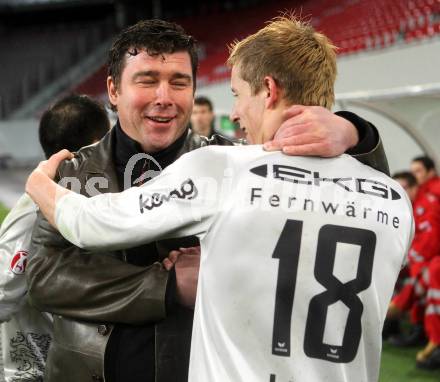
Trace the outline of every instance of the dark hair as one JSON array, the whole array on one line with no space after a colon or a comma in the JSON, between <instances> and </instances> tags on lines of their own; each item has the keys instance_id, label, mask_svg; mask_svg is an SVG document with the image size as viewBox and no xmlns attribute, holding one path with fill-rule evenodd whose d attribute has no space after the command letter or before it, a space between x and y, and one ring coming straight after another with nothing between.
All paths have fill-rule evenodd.
<instances>
[{"instance_id":1,"label":"dark hair","mask_svg":"<svg viewBox=\"0 0 440 382\"><path fill-rule=\"evenodd\" d=\"M417 185L417 181L414 175L410 172L406 171L403 171L401 172L396 173L393 175L393 179L401 179L406 181L409 187L413 187Z\"/></svg>"},{"instance_id":2,"label":"dark hair","mask_svg":"<svg viewBox=\"0 0 440 382\"><path fill-rule=\"evenodd\" d=\"M77 151L82 147L90 144L100 139L109 131L110 123L105 109L100 103L84 95L70 95L57 102L43 113L39 126L39 137L40 143L47 158L64 148L70 151Z\"/></svg>"},{"instance_id":3,"label":"dark hair","mask_svg":"<svg viewBox=\"0 0 440 382\"><path fill-rule=\"evenodd\" d=\"M421 162L427 171L429 171L433 169L435 170L435 164L433 160L430 157L426 156L419 156L421 157L417 157L412 160L414 162Z\"/></svg>"},{"instance_id":4,"label":"dark hair","mask_svg":"<svg viewBox=\"0 0 440 382\"><path fill-rule=\"evenodd\" d=\"M213 109L213 105L210 99L206 97L202 96L200 96L195 98L194 103L195 105L204 106L208 106L209 109L212 113Z\"/></svg>"},{"instance_id":5,"label":"dark hair","mask_svg":"<svg viewBox=\"0 0 440 382\"><path fill-rule=\"evenodd\" d=\"M125 62L125 57L127 53L133 56L137 55L140 50L145 50L149 55L153 56L165 54L170 54L185 51L189 53L191 61L194 89L196 88L196 76L198 61L198 57L195 39L186 33L184 29L178 24L156 19L150 20L143 20L123 30L116 38L110 50L108 58L108 75L111 76L116 86L119 86Z\"/></svg>"}]
</instances>

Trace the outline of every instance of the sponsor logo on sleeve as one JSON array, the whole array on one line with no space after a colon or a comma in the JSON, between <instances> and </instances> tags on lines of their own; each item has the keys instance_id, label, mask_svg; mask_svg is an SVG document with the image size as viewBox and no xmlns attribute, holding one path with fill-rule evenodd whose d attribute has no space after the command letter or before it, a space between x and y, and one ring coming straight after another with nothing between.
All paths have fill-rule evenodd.
<instances>
[{"instance_id":1,"label":"sponsor logo on sleeve","mask_svg":"<svg viewBox=\"0 0 440 382\"><path fill-rule=\"evenodd\" d=\"M21 275L25 273L28 257L28 252L23 250L21 250L16 252L16 253L13 257L10 264L10 269L13 273L17 275Z\"/></svg>"},{"instance_id":2,"label":"sponsor logo on sleeve","mask_svg":"<svg viewBox=\"0 0 440 382\"><path fill-rule=\"evenodd\" d=\"M145 210L151 210L154 208L159 207L163 204L168 202L172 199L184 199L189 200L194 199L198 196L198 192L197 188L194 183L192 179L187 179L181 184L180 188L174 189L167 194L154 193L150 196L146 196L141 193L139 196L139 200L140 212L143 214Z\"/></svg>"}]
</instances>

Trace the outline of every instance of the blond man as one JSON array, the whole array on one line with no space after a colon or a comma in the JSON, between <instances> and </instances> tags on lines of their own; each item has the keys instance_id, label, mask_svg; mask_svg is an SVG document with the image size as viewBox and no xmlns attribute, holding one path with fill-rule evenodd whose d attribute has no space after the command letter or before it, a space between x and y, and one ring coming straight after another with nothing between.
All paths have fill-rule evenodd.
<instances>
[{"instance_id":1,"label":"blond man","mask_svg":"<svg viewBox=\"0 0 440 382\"><path fill-rule=\"evenodd\" d=\"M248 141L255 145L246 147L212 147L200 149L183 156L149 184L117 194L107 194L88 199L64 189L50 180L59 163L68 153L60 153L34 171L27 184L27 190L49 220L69 240L78 246L92 249L128 247L161 238L196 235L200 237L202 253L192 341L189 380L193 382L255 381L274 382L297 381L349 381L370 382L378 379L382 328L385 314L400 267L411 240L412 215L410 203L401 187L390 178L345 155L329 159L284 156L281 152L265 152L261 145L273 138L287 108L296 103L331 108L334 98L333 88L336 72L334 48L325 37L300 20L284 17L275 20L258 32L233 46L229 60L232 70L231 86L236 100L231 116L247 134ZM164 263L169 267L176 258Z\"/></svg>"}]
</instances>

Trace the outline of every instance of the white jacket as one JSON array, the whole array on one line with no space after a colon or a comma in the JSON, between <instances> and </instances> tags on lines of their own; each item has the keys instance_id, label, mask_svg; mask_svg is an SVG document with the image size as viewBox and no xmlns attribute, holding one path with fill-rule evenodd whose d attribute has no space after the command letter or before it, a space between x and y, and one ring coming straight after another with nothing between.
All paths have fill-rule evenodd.
<instances>
[{"instance_id":1,"label":"white jacket","mask_svg":"<svg viewBox=\"0 0 440 382\"><path fill-rule=\"evenodd\" d=\"M38 311L29 305L26 297L27 287L25 272L28 259L30 255L30 248L32 232L37 216L37 208L28 195L24 194L7 216L0 229L0 307L1 337L4 370L6 382L25 381L42 381L46 357L52 336L52 316Z\"/></svg>"}]
</instances>

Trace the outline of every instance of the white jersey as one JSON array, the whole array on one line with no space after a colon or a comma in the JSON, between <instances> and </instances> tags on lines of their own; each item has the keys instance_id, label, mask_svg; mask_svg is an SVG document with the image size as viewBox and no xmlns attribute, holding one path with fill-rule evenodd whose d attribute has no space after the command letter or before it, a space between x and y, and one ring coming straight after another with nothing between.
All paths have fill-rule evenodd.
<instances>
[{"instance_id":1,"label":"white jersey","mask_svg":"<svg viewBox=\"0 0 440 382\"><path fill-rule=\"evenodd\" d=\"M0 230L0 309L1 337L4 371L6 382L30 381L41 381L43 377L45 362L52 334L52 319L51 315L39 312L28 304L27 297L27 286L25 274L26 264L29 259L32 230L36 220L36 214L37 208L28 195L23 195L5 219Z\"/></svg>"},{"instance_id":2,"label":"white jersey","mask_svg":"<svg viewBox=\"0 0 440 382\"><path fill-rule=\"evenodd\" d=\"M190 382L290 382L295 381L370 382L378 380L381 346L381 331L396 279L412 238L412 208L404 190L393 180L346 155L331 159L289 157L279 153L264 152L260 145L244 147L208 147L186 154L145 186L130 189L120 194L105 194L89 199L75 193L61 198L56 207L56 222L62 234L76 245L92 249L134 246L144 242L167 237L200 235L202 255L192 340L189 377Z\"/></svg>"}]
</instances>

